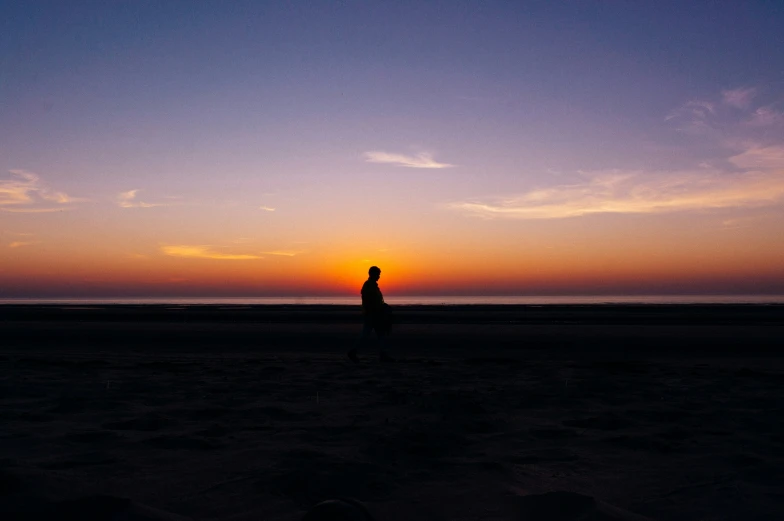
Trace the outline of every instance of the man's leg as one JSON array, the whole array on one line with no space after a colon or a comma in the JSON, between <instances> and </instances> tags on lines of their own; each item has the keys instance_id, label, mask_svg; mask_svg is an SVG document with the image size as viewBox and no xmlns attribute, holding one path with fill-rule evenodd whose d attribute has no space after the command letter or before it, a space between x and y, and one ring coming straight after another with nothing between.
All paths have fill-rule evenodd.
<instances>
[{"instance_id":1,"label":"man's leg","mask_svg":"<svg viewBox=\"0 0 784 521\"><path fill-rule=\"evenodd\" d=\"M356 363L358 360L357 352L360 347L364 346L373 328L371 322L365 319L363 326L360 336L355 343L355 347L350 350L347 355L350 359Z\"/></svg>"},{"instance_id":2,"label":"man's leg","mask_svg":"<svg viewBox=\"0 0 784 521\"><path fill-rule=\"evenodd\" d=\"M367 341L370 336L373 329L373 326L371 322L366 320L364 321L362 330L359 338L357 344L358 347L361 347L365 345Z\"/></svg>"},{"instance_id":3,"label":"man's leg","mask_svg":"<svg viewBox=\"0 0 784 521\"><path fill-rule=\"evenodd\" d=\"M380 346L379 360L382 362L394 362L395 360L390 356L388 352L390 345L390 338L389 331L381 331L377 329L376 331L378 338Z\"/></svg>"}]
</instances>

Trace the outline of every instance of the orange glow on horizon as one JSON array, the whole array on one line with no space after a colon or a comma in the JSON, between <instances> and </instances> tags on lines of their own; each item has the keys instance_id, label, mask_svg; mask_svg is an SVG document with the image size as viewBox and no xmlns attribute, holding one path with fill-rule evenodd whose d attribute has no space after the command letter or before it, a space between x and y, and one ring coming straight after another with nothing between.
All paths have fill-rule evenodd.
<instances>
[{"instance_id":1,"label":"orange glow on horizon","mask_svg":"<svg viewBox=\"0 0 784 521\"><path fill-rule=\"evenodd\" d=\"M489 260L466 255L451 262L440 257L424 259L414 263L412 255L385 253L370 259L355 255L332 254L276 258L272 261L228 256L214 258L114 256L90 262L90 255L63 256L56 264L15 247L13 256L6 255L0 279L6 294L46 294L50 290L59 294L123 294L252 296L301 295L357 295L371 265L378 265L382 270L380 285L385 295L428 294L432 295L463 294L493 295L524 294L617 293L636 292L655 293L657 288L670 293L680 285L688 291L711 291L712 287L733 289L744 285L761 289L784 288L784 263L774 263L770 259L696 258L653 258L644 263L643 255L633 263L631 254L621 258L599 255L572 260L568 257L546 256L536 258L499 260L493 265Z\"/></svg>"},{"instance_id":2,"label":"orange glow on horizon","mask_svg":"<svg viewBox=\"0 0 784 521\"><path fill-rule=\"evenodd\" d=\"M357 295L371 264L382 268L380 285L385 295L483 295L651 293L784 292L784 241L770 241L770 237L784 233L784 223L775 215L746 227L741 217L695 216L686 227L679 215L620 219L610 216L531 223L516 223L463 219L457 233L437 219L420 228L413 222L378 225L361 222L321 233L317 223L310 223L314 231L257 231L235 227L227 240L226 223L214 222L213 215L196 213L175 232L142 215L134 228L124 221L96 220L93 227L82 229L74 211L63 217L37 217L36 226L16 224L27 234L9 234L0 248L0 296L92 295L217 296ZM69 235L54 230L74 230Z\"/></svg>"}]
</instances>

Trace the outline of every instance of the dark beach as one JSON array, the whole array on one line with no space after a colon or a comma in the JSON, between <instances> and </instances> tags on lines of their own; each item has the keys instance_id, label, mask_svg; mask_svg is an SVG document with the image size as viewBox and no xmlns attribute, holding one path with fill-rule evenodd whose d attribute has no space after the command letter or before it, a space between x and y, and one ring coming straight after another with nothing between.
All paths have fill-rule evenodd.
<instances>
[{"instance_id":1,"label":"dark beach","mask_svg":"<svg viewBox=\"0 0 784 521\"><path fill-rule=\"evenodd\" d=\"M344 356L361 329L358 306L328 306L0 305L0 452L3 508L20 516L39 504L101 494L124 497L159 510L199 519L297 520L315 501L348 495L366 502L378 520L545 519L521 514L523 498L553 490L579 493L649 518L663 520L781 519L784 515L784 418L784 305L397 306L392 344L397 364L381 366L371 345L356 366Z\"/></svg>"}]
</instances>

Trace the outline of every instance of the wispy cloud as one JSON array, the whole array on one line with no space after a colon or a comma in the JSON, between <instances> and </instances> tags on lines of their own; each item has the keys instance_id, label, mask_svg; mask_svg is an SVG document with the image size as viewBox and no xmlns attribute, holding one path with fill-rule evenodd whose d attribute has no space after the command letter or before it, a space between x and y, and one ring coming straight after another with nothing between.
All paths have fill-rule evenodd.
<instances>
[{"instance_id":1,"label":"wispy cloud","mask_svg":"<svg viewBox=\"0 0 784 521\"><path fill-rule=\"evenodd\" d=\"M729 162L741 169L753 169L780 170L777 174L784 179L784 145L776 146L761 146L753 145L741 153L733 156L728 159Z\"/></svg>"},{"instance_id":2,"label":"wispy cloud","mask_svg":"<svg viewBox=\"0 0 784 521\"><path fill-rule=\"evenodd\" d=\"M70 208L64 205L87 201L85 199L72 197L65 193L51 189L37 174L24 170L17 169L9 171L12 178L0 181L0 211L19 213L48 213ZM54 203L62 206L52 207L49 203Z\"/></svg>"},{"instance_id":3,"label":"wispy cloud","mask_svg":"<svg viewBox=\"0 0 784 521\"><path fill-rule=\"evenodd\" d=\"M716 105L709 101L696 100L694 101L690 101L678 108L670 112L665 118L665 120L669 120L684 117L691 119L703 120L716 113Z\"/></svg>"},{"instance_id":4,"label":"wispy cloud","mask_svg":"<svg viewBox=\"0 0 784 521\"><path fill-rule=\"evenodd\" d=\"M767 127L777 125L784 126L784 112L777 110L772 105L757 108L751 115L746 123L749 125L759 127Z\"/></svg>"},{"instance_id":5,"label":"wispy cloud","mask_svg":"<svg viewBox=\"0 0 784 521\"><path fill-rule=\"evenodd\" d=\"M39 241L14 241L16 242L11 242L8 246L8 247L13 249L38 244Z\"/></svg>"},{"instance_id":6,"label":"wispy cloud","mask_svg":"<svg viewBox=\"0 0 784 521\"><path fill-rule=\"evenodd\" d=\"M716 157L695 159L696 167L675 171L654 171L618 169L582 172L579 182L541 187L510 196L474 198L447 203L448 208L484 218L551 219L575 217L596 214L642 214L772 206L784 202L784 134L771 131L770 126L784 121L784 115L772 105L757 105L758 91L750 86L721 92L711 100L690 101L669 114L666 119L678 121L679 129L698 132L701 139L714 138Z\"/></svg>"},{"instance_id":7,"label":"wispy cloud","mask_svg":"<svg viewBox=\"0 0 784 521\"><path fill-rule=\"evenodd\" d=\"M760 101L761 96L759 90L754 87L743 87L724 91L707 99L689 101L666 115L665 120L674 122L679 126L678 130L684 132L705 135L713 134L725 138L732 138L737 132L748 132L755 128L766 127L779 124L784 125L784 113L778 108L781 100L769 99L772 103L765 104Z\"/></svg>"},{"instance_id":8,"label":"wispy cloud","mask_svg":"<svg viewBox=\"0 0 784 521\"><path fill-rule=\"evenodd\" d=\"M744 151L728 158L729 163L744 171L739 173L720 170L706 165L688 171L657 172L613 170L585 173L586 181L537 189L511 197L467 200L447 204L449 208L486 218L554 219L605 213L628 214L657 213L724 208L759 207L784 202L784 146L751 146Z\"/></svg>"},{"instance_id":9,"label":"wispy cloud","mask_svg":"<svg viewBox=\"0 0 784 521\"><path fill-rule=\"evenodd\" d=\"M611 171L592 173L586 182L534 190L511 198L455 202L448 205L452 209L460 210L473 215L489 218L548 219L575 217L601 213L630 214L657 213L739 207L751 207L769 205L784 200L784 176L780 172L766 171L754 171L732 176L717 172L706 173L702 171L661 173Z\"/></svg>"},{"instance_id":10,"label":"wispy cloud","mask_svg":"<svg viewBox=\"0 0 784 521\"><path fill-rule=\"evenodd\" d=\"M755 215L726 219L721 222L721 228L727 230L731 230L750 227L751 226L755 226L757 222L770 217L769 215L759 214L760 215Z\"/></svg>"},{"instance_id":11,"label":"wispy cloud","mask_svg":"<svg viewBox=\"0 0 784 521\"><path fill-rule=\"evenodd\" d=\"M33 194L40 190L40 184L38 175L21 170L10 170L12 178L9 180L0 181L0 205L7 205L28 204L33 203Z\"/></svg>"},{"instance_id":12,"label":"wispy cloud","mask_svg":"<svg viewBox=\"0 0 784 521\"><path fill-rule=\"evenodd\" d=\"M752 87L744 87L722 91L722 100L724 104L739 108L745 108L749 106L757 92L757 89Z\"/></svg>"},{"instance_id":13,"label":"wispy cloud","mask_svg":"<svg viewBox=\"0 0 784 521\"><path fill-rule=\"evenodd\" d=\"M207 245L169 245L160 247L165 255L179 257L208 259L223 260L250 260L261 259L264 257L250 254L225 253L215 250L213 246Z\"/></svg>"},{"instance_id":14,"label":"wispy cloud","mask_svg":"<svg viewBox=\"0 0 784 521\"><path fill-rule=\"evenodd\" d=\"M654 171L613 169L581 173L581 179L575 183L544 186L511 196L474 198L448 203L448 208L484 218L549 219L574 217L595 214L626 214L659 213L724 208L758 207L778 204L784 200L784 134L774 140L769 129L756 129L747 123L754 121L759 125L776 124L781 115L770 105L755 108L757 90L750 87L721 92L718 99L690 101L668 115L667 120L676 119L680 130L698 132L701 139L712 138L716 141L717 156L694 161L697 166L677 171Z\"/></svg>"},{"instance_id":15,"label":"wispy cloud","mask_svg":"<svg viewBox=\"0 0 784 521\"><path fill-rule=\"evenodd\" d=\"M61 204L65 204L82 201L81 199L77 199L70 196L62 192L41 192L41 198L48 201L55 202Z\"/></svg>"},{"instance_id":16,"label":"wispy cloud","mask_svg":"<svg viewBox=\"0 0 784 521\"><path fill-rule=\"evenodd\" d=\"M379 151L371 151L364 154L366 162L374 163L389 164L411 168L438 169L453 167L454 165L446 163L442 163L435 161L430 153L421 153L415 156L408 156L400 154L396 154Z\"/></svg>"},{"instance_id":17,"label":"wispy cloud","mask_svg":"<svg viewBox=\"0 0 784 521\"><path fill-rule=\"evenodd\" d=\"M129 191L118 193L116 200L118 205L123 208L148 208L162 206L166 206L166 203L151 203L140 201L136 199L137 195L140 191L139 189L134 189Z\"/></svg>"},{"instance_id":18,"label":"wispy cloud","mask_svg":"<svg viewBox=\"0 0 784 521\"><path fill-rule=\"evenodd\" d=\"M265 211L269 212L273 212L277 209L266 206L260 206L259 209Z\"/></svg>"},{"instance_id":19,"label":"wispy cloud","mask_svg":"<svg viewBox=\"0 0 784 521\"><path fill-rule=\"evenodd\" d=\"M303 250L275 250L271 251L265 251L261 253L271 255L283 256L287 256L291 257L305 253L307 253Z\"/></svg>"},{"instance_id":20,"label":"wispy cloud","mask_svg":"<svg viewBox=\"0 0 784 521\"><path fill-rule=\"evenodd\" d=\"M0 206L0 211L12 213L29 213L33 214L40 213L49 213L60 212L73 209L73 207L51 208L35 208L13 207L4 207Z\"/></svg>"}]
</instances>

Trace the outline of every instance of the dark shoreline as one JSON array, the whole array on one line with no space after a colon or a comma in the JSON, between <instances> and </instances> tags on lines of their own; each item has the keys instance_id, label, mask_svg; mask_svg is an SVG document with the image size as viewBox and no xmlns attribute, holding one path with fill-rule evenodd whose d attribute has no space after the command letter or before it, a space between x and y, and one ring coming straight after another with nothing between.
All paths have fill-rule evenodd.
<instances>
[{"instance_id":1,"label":"dark shoreline","mask_svg":"<svg viewBox=\"0 0 784 521\"><path fill-rule=\"evenodd\" d=\"M394 306L393 338L399 352L413 355L432 351L459 350L476 353L502 350L579 353L584 356L605 352L634 356L646 353L693 353L747 355L753 352L780 355L784 344L784 305L759 304L697 305L520 305ZM77 348L87 350L179 351L200 352L261 352L271 349L339 354L357 338L362 319L359 306L321 305L262 305L252 306L196 305L181 306L163 305L1 305L0 310L0 337L4 339L0 350Z\"/></svg>"},{"instance_id":2,"label":"dark shoreline","mask_svg":"<svg viewBox=\"0 0 784 521\"><path fill-rule=\"evenodd\" d=\"M400 324L634 324L735 324L784 325L784 304L589 304L517 305L403 305L393 306L395 323ZM104 304L100 305L54 304L0 304L0 321L155 322L180 322L184 320L197 322L264 323L355 323L362 320L360 305L266 305L236 305L214 304L189 305L169 304Z\"/></svg>"}]
</instances>

